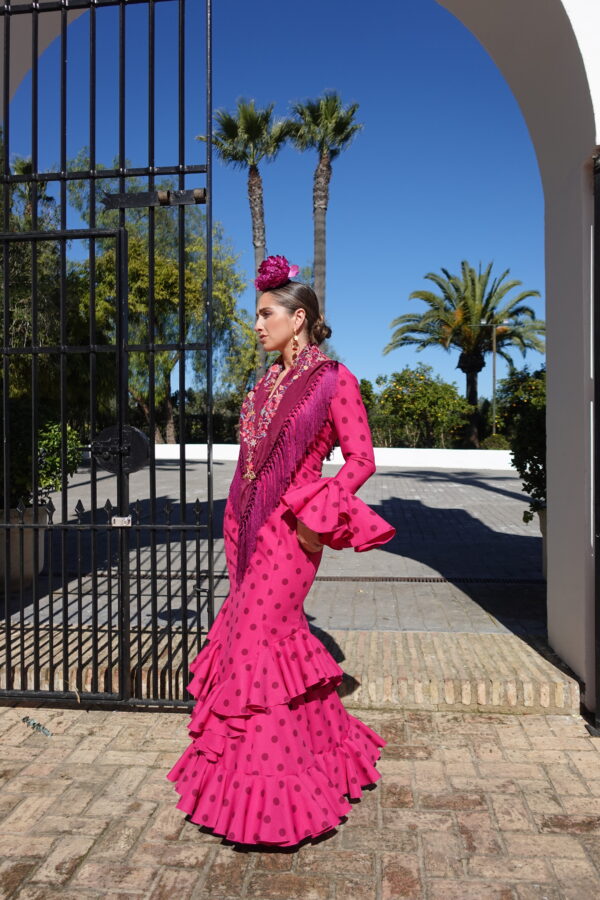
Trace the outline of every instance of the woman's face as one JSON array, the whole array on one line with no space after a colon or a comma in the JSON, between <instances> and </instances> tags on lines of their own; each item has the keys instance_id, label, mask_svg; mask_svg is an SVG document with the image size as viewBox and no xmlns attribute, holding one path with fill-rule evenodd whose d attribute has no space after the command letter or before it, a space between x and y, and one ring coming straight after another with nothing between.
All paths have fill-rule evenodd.
<instances>
[{"instance_id":1,"label":"woman's face","mask_svg":"<svg viewBox=\"0 0 600 900\"><path fill-rule=\"evenodd\" d=\"M281 352L291 341L294 331L299 338L305 319L305 313L304 309L296 310L292 315L285 307L278 303L274 295L268 292L264 292L259 299L257 307L256 321L254 329L257 333L265 352L277 351Z\"/></svg>"}]
</instances>

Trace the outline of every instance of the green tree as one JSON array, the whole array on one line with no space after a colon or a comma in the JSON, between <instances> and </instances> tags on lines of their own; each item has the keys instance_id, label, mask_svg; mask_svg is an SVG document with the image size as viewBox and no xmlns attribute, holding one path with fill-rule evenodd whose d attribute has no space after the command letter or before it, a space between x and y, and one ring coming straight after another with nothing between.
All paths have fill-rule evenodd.
<instances>
[{"instance_id":1,"label":"green tree","mask_svg":"<svg viewBox=\"0 0 600 900\"><path fill-rule=\"evenodd\" d=\"M25 181L13 185L12 201L13 207L21 205L23 230L32 230L34 223L34 208L37 201L37 208L36 215L38 224L53 219L58 223L56 216L56 201L48 192L48 186L46 182ZM14 175L32 176L33 171L32 157L16 157L11 165Z\"/></svg>"},{"instance_id":2,"label":"green tree","mask_svg":"<svg viewBox=\"0 0 600 900\"><path fill-rule=\"evenodd\" d=\"M509 273L508 269L490 282L492 263L483 271L480 264L478 272L466 261L461 261L461 275L453 275L446 269L442 269L443 276L431 271L424 276L438 287L439 293L419 289L411 293L409 299L422 299L430 308L425 312L404 314L394 319L389 326L395 328L391 339L382 352L386 354L405 345L416 344L418 352L430 346L439 346L448 351L452 348L459 348L460 354L457 365L466 375L466 399L473 408L469 428L469 442L478 446L478 397L477 378L485 363L485 356L493 351L493 327L496 331L496 352L513 367L513 360L507 348L514 346L525 356L528 348L544 353L546 347L539 336L545 333L545 322L536 318L534 310L523 302L528 298L541 296L538 290L525 290L509 299L506 294L523 283L517 280L505 281Z\"/></svg>"},{"instance_id":3,"label":"green tree","mask_svg":"<svg viewBox=\"0 0 600 900\"><path fill-rule=\"evenodd\" d=\"M325 315L326 285L326 216L329 203L329 186L332 175L332 162L347 147L364 125L353 121L360 104L354 103L344 107L337 92L327 92L315 101L310 100L293 104L292 141L300 151L315 149L319 155L314 173L313 186L314 258L314 288L318 296L322 314Z\"/></svg>"},{"instance_id":4,"label":"green tree","mask_svg":"<svg viewBox=\"0 0 600 900\"><path fill-rule=\"evenodd\" d=\"M266 234L262 177L259 170L259 163L275 159L290 135L292 125L286 120L273 121L274 102L263 108L257 108L254 100L238 99L235 113L222 109L217 110L214 116L216 123L212 141L222 162L235 168L247 171L247 186L251 217L255 272L266 255ZM265 372L266 355L262 346L253 333L253 342L257 344L258 357L257 378ZM197 139L206 141L206 135L199 135ZM258 290L255 297L258 303Z\"/></svg>"},{"instance_id":5,"label":"green tree","mask_svg":"<svg viewBox=\"0 0 600 900\"><path fill-rule=\"evenodd\" d=\"M258 352L253 332L254 320L245 309L238 309L232 320L232 327L228 333L228 338L224 351L224 362L221 378L221 389L230 397L233 404L239 409L247 393L252 387L256 371Z\"/></svg>"},{"instance_id":6,"label":"green tree","mask_svg":"<svg viewBox=\"0 0 600 900\"><path fill-rule=\"evenodd\" d=\"M373 385L371 381L361 377L359 384L360 390L364 405L370 420L377 408L378 398Z\"/></svg>"},{"instance_id":7,"label":"green tree","mask_svg":"<svg viewBox=\"0 0 600 900\"><path fill-rule=\"evenodd\" d=\"M420 362L414 370L407 366L400 372L395 372L388 376L378 376L376 382L382 389L375 403L366 393L371 402L369 416L375 444L379 446L406 447L454 447L457 435L463 427L470 410L468 403L459 395L455 385L446 383L439 376L433 377L433 368Z\"/></svg>"},{"instance_id":8,"label":"green tree","mask_svg":"<svg viewBox=\"0 0 600 900\"><path fill-rule=\"evenodd\" d=\"M6 378L8 401L6 405L7 419L3 421L5 408L0 409L0 429L4 435L8 455L9 481L7 487L10 505L14 507L20 498L28 505L34 492L40 500L55 481L61 468L60 457L61 426L57 424L66 405L65 427L67 436L65 448L68 475L72 474L89 399L82 388L80 359L69 353L63 362L68 389L68 395L62 393L61 358L57 349L63 342L76 347L85 342L87 321L81 310L81 299L87 288L68 258L62 259L60 242L56 240L9 242L5 254L0 254L0 296L4 313L0 318L0 339L15 352L5 354L5 364L0 371L0 391L4 392ZM7 221L3 215L3 227L10 232L53 231L60 227L60 218L55 201L48 193L45 185L25 180L1 191L10 191ZM17 157L11 164L11 173L28 176L32 173L31 159ZM4 493L4 470L0 475L0 496ZM43 352L33 353L33 347L41 348ZM34 485L34 468L37 468L37 479Z\"/></svg>"},{"instance_id":9,"label":"green tree","mask_svg":"<svg viewBox=\"0 0 600 900\"><path fill-rule=\"evenodd\" d=\"M510 439L515 435L516 419L524 407L534 404L541 398L545 399L545 378L546 368L544 364L532 373L526 364L522 369L512 368L506 377L499 380L496 393L497 407L497 422L503 433Z\"/></svg>"},{"instance_id":10,"label":"green tree","mask_svg":"<svg viewBox=\"0 0 600 900\"><path fill-rule=\"evenodd\" d=\"M150 290L147 244L139 234L129 239L129 330L130 344L148 343L151 332L155 344L177 343L180 339L179 286L180 271L178 259L161 253L155 253L153 280L154 314L151 322L148 299ZM235 269L235 259L217 238L213 244L213 259L218 276L213 279L213 346L215 361L225 352L236 311L236 298L243 288L243 282ZM188 343L205 341L206 265L203 235L199 235L189 246L184 271L185 312L183 340ZM175 366L187 363L180 350L159 350L154 353L154 380L155 442L176 442L171 382ZM115 248L110 248L96 259L96 309L99 325L114 337L117 317ZM136 351L129 354L129 390L131 398L143 413L147 423L151 420L150 395L150 361L147 352ZM201 384L205 379L206 353L200 351L194 355L193 363L197 383Z\"/></svg>"},{"instance_id":11,"label":"green tree","mask_svg":"<svg viewBox=\"0 0 600 900\"><path fill-rule=\"evenodd\" d=\"M507 378L502 380L499 392L501 418L508 436L511 450L511 461L519 473L523 483L522 489L530 498L530 508L524 511L523 518L525 522L531 521L534 512L546 505L546 370L544 365L531 374L526 366L522 371L512 371Z\"/></svg>"},{"instance_id":12,"label":"green tree","mask_svg":"<svg viewBox=\"0 0 600 900\"><path fill-rule=\"evenodd\" d=\"M61 246L59 240L10 242L6 255L0 255L0 295L4 307L5 278L4 274L5 258L8 262L8 330L4 335L5 318L1 316L0 333L4 343L25 353L11 354L8 360L9 392L11 397L23 397L32 392L33 381L37 391L38 409L47 417L58 419L60 407L60 360L58 352L33 354L28 350L34 345L46 348L59 346L65 341L61 329L61 305L64 311L66 343L77 346L87 341L87 315L82 306L82 298L87 296L87 284L69 258L61 259ZM12 186L10 199L8 231L54 231L60 228L60 216L54 199L47 192L46 186L25 181ZM69 355L64 361L70 386L67 413L71 422L80 424L84 418L88 399L82 389L81 379L69 377L80 370L80 361ZM15 173L28 176L32 172L31 159L17 157L10 166ZM64 295L61 299L61 278L64 274Z\"/></svg>"},{"instance_id":13,"label":"green tree","mask_svg":"<svg viewBox=\"0 0 600 900\"><path fill-rule=\"evenodd\" d=\"M206 217L202 208L193 206L186 210L184 222L183 271L180 266L179 237L180 210L176 208L128 210L128 218L129 336L131 344L153 343L158 344L176 343L181 339L186 343L203 343L206 339ZM220 224L213 224L213 360L217 371L227 350L232 327L238 314L236 302L245 285L236 268L238 258L233 252ZM175 410L171 387L172 377L176 366L190 364L179 350L161 350L154 353L154 396L155 442L176 442ZM104 241L95 263L96 323L114 341L117 317L116 251L113 241ZM138 351L129 354L129 391L132 400L142 413L147 426L151 422L150 359L146 352ZM90 219L90 196L88 187L74 183L71 200L84 219ZM191 360L198 387L203 388L207 361L205 352L196 352ZM117 224L118 210L100 209L95 217L103 227L114 228ZM102 186L107 193L119 190L117 179L106 179ZM185 297L185 315L182 323L179 313L180 288ZM143 186L134 178L126 190L141 191ZM156 186L162 190L175 187L169 179ZM78 264L89 278L89 262ZM154 261L152 279L149 264L151 254ZM85 165L85 150L78 164Z\"/></svg>"},{"instance_id":14,"label":"green tree","mask_svg":"<svg viewBox=\"0 0 600 900\"><path fill-rule=\"evenodd\" d=\"M42 345L57 344L60 300L60 248L58 242L39 242L32 244L24 241L8 244L8 255L9 314L7 339L10 346L24 348L32 344L34 327L36 332L36 343ZM10 198L9 219L5 230L14 232L31 231L34 227L32 203L32 186L28 181L12 186ZM48 198L43 187L35 223L38 230L53 230L59 227L59 215L53 198ZM12 165L13 173L26 175L31 172L31 159L17 158ZM3 253L0 257L0 293L4 302L4 274L5 258ZM33 269L34 265L37 284L35 317L33 313L32 293ZM22 362L26 370L30 361L23 357ZM44 367L49 360L40 358L39 363ZM4 332L4 316L0 328Z\"/></svg>"}]
</instances>

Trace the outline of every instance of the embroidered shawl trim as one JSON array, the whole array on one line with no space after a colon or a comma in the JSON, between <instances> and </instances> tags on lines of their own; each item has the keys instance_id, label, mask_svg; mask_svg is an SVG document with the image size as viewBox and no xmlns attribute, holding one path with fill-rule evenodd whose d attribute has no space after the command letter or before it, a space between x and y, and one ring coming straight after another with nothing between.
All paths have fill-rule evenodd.
<instances>
[{"instance_id":1,"label":"embroidered shawl trim","mask_svg":"<svg viewBox=\"0 0 600 900\"><path fill-rule=\"evenodd\" d=\"M248 482L241 477L245 467L244 445L241 445L237 468L230 489L232 507L238 523L238 543L236 581L240 583L250 558L256 546L257 535L260 528L281 500L308 449L327 420L331 401L336 391L338 378L338 362L328 358L310 372L311 378L302 395L286 416L273 443L268 456L256 472L256 478Z\"/></svg>"}]
</instances>

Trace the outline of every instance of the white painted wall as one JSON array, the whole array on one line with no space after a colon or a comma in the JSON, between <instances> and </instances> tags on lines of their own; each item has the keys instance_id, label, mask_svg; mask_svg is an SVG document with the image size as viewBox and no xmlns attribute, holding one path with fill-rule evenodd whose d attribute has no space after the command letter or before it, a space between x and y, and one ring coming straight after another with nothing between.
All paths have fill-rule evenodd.
<instances>
[{"instance_id":1,"label":"white painted wall","mask_svg":"<svg viewBox=\"0 0 600 900\"><path fill-rule=\"evenodd\" d=\"M508 82L527 122L540 168L545 195L546 311L547 331L548 611L550 644L586 683L584 702L592 709L595 703L592 484L592 355L591 236L593 221L591 161L600 128L600 3L588 0L436 0L458 18L482 43Z\"/></svg>"},{"instance_id":2,"label":"white painted wall","mask_svg":"<svg viewBox=\"0 0 600 900\"><path fill-rule=\"evenodd\" d=\"M484 470L497 471L510 471L517 477L517 473L512 465L509 450L470 450L434 448L385 448L374 447L375 462L378 467L391 467L397 469L415 468L420 469L438 468L452 471L467 470L477 472ZM216 461L237 461L239 454L239 444L213 444L212 458ZM156 444L154 449L156 460L176 460L180 458L180 444ZM185 447L185 460L190 461L207 461L207 445L187 443ZM340 465L345 461L340 448L336 447L328 463Z\"/></svg>"},{"instance_id":3,"label":"white painted wall","mask_svg":"<svg viewBox=\"0 0 600 900\"><path fill-rule=\"evenodd\" d=\"M20 84L31 68L32 60L31 15L16 15L11 17L10 36L11 55L10 59L9 94L11 100ZM60 33L61 25L61 11L56 11L41 13L38 18L38 58L44 52ZM0 64L0 117L3 117L3 100L4 70ZM85 10L68 10L67 15L67 24L69 25L80 16L84 14ZM0 17L0 47L4 47L4 35L5 21L4 17ZM31 0L12 0L12 7L28 4Z\"/></svg>"}]
</instances>

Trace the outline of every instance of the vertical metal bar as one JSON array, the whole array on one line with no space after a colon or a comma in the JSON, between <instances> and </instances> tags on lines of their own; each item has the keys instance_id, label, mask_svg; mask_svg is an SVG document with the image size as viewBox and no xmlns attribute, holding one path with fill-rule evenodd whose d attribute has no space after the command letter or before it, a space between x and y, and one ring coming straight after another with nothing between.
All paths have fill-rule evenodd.
<instances>
[{"instance_id":1,"label":"vertical metal bar","mask_svg":"<svg viewBox=\"0 0 600 900\"><path fill-rule=\"evenodd\" d=\"M123 226L119 229L118 248L118 311L117 334L117 380L119 387L119 395L117 399L117 419L119 448L124 444L124 429L128 398L128 358L127 351L128 329L128 271L127 231ZM121 527L118 531L119 563L119 596L120 660L120 695L123 700L132 697L131 690L130 599L129 533L127 528ZM123 455L120 451L117 481L117 506L119 516L127 516L129 511L129 477L125 470Z\"/></svg>"},{"instance_id":2,"label":"vertical metal bar","mask_svg":"<svg viewBox=\"0 0 600 900\"><path fill-rule=\"evenodd\" d=\"M135 696L141 699L143 687L142 673L143 663L143 598L142 575L142 559L141 544L142 536L141 530L142 510L141 504L138 498L135 504L135 552L136 566L135 570L136 582L136 629L137 627L135 678Z\"/></svg>"},{"instance_id":3,"label":"vertical metal bar","mask_svg":"<svg viewBox=\"0 0 600 900\"><path fill-rule=\"evenodd\" d=\"M185 405L186 369L187 355L183 349L179 357L178 379L179 385L178 417L179 421L179 467L180 523L185 526L187 520L186 459L186 428ZM185 0L179 0L178 42L179 150L179 189L185 189L185 178L183 171L185 164L185 15L186 7ZM179 338L180 344L185 346L188 326L187 320L185 283L186 249L185 206L180 206L178 212L178 272ZM180 531L180 582L182 666L184 672L188 671L188 651L187 578L187 552L186 529ZM169 642L173 641L172 627L169 627Z\"/></svg>"},{"instance_id":4,"label":"vertical metal bar","mask_svg":"<svg viewBox=\"0 0 600 900\"><path fill-rule=\"evenodd\" d=\"M48 559L47 563L48 577L48 624L49 634L48 667L49 675L48 690L52 691L55 690L55 674L56 668L54 664L54 556L54 532L52 526L53 519L51 514L49 521L50 525L48 532Z\"/></svg>"},{"instance_id":5,"label":"vertical metal bar","mask_svg":"<svg viewBox=\"0 0 600 900\"><path fill-rule=\"evenodd\" d=\"M600 154L594 158L594 217L593 240L593 321L594 425L593 430L594 450L593 479L594 507L594 538L595 550L594 554L595 572L595 683L596 694L595 701L595 717L596 733L600 735Z\"/></svg>"},{"instance_id":6,"label":"vertical metal bar","mask_svg":"<svg viewBox=\"0 0 600 900\"><path fill-rule=\"evenodd\" d=\"M117 405L118 413L117 418L119 447L123 448L128 401L129 364L128 347L128 251L125 211L122 207L119 211L118 262L118 286L117 365L117 380L118 388ZM119 528L119 597L121 649L120 660L120 686L122 699L129 699L131 695L130 600L129 534L127 528ZM122 174L126 160L125 127L126 97L126 11L125 4L121 2L119 8L119 109L118 121L119 167ZM119 466L117 478L118 515L125 516L129 515L129 478L124 466L123 454L119 451ZM125 177L121 174L119 178L119 190L124 193L126 189Z\"/></svg>"},{"instance_id":7,"label":"vertical metal bar","mask_svg":"<svg viewBox=\"0 0 600 900\"><path fill-rule=\"evenodd\" d=\"M95 693L98 689L99 655L98 640L99 597L98 584L98 555L97 550L98 530L94 527L97 521L97 464L94 456L90 454L90 501L91 579L92 650L91 661L92 679L91 690ZM89 394L89 417L90 441L97 431L97 354L95 349L97 341L96 324L96 238L90 238L88 250L89 270ZM90 174L96 170L96 6L92 5L89 11L89 164ZM96 180L89 178L89 220L90 228L96 228ZM109 597L106 597L107 611L108 654L112 654L112 611ZM108 676L112 680L112 670L109 657Z\"/></svg>"},{"instance_id":8,"label":"vertical metal bar","mask_svg":"<svg viewBox=\"0 0 600 900\"><path fill-rule=\"evenodd\" d=\"M59 314L60 330L60 414L61 436L61 524L68 522L68 482L67 459L68 374L67 370L68 362L66 350L68 339L67 326L66 241L63 237L60 241L60 310ZM60 55L60 167L62 175L66 174L67 162L67 23L67 9L63 6L61 10ZM61 527L62 626L63 630L62 690L67 690L69 681L68 568L68 531ZM60 228L67 229L67 200L66 181L63 177L60 183Z\"/></svg>"},{"instance_id":9,"label":"vertical metal bar","mask_svg":"<svg viewBox=\"0 0 600 900\"><path fill-rule=\"evenodd\" d=\"M117 632L117 663L120 668L122 655L121 650L120 623L120 608L119 599L117 596L117 621L115 630L112 626L113 620L112 612L113 604L113 580L112 576L113 562L113 530L110 525L111 511L106 509L108 523L105 534L106 540L105 544L107 565L106 574L106 592L108 612L110 616L111 624L107 653L108 689L114 692L113 675L113 631ZM122 680L120 670L118 676L118 696L122 697Z\"/></svg>"},{"instance_id":10,"label":"vertical metal bar","mask_svg":"<svg viewBox=\"0 0 600 900\"><path fill-rule=\"evenodd\" d=\"M155 335L155 207L149 207L148 274L149 278L148 353L149 385L148 401L149 405L149 431L150 449L149 472L150 508L150 554L151 564L150 581L152 684L151 690L154 697L159 697L158 658L158 640L156 630L158 618L157 545L157 529L156 463L155 450L156 430L155 407L155 353L154 349ZM148 69L148 164L150 172L148 182L149 191L154 190L155 142L155 1L150 0L148 11L149 18Z\"/></svg>"},{"instance_id":11,"label":"vertical metal bar","mask_svg":"<svg viewBox=\"0 0 600 900\"><path fill-rule=\"evenodd\" d=\"M26 647L25 636L26 627L25 616L24 589L24 555L26 528L24 521L25 510L20 506L18 510L17 529L19 554L18 555L19 583L18 591L19 593L19 648L21 683L21 690L27 690L27 683Z\"/></svg>"},{"instance_id":12,"label":"vertical metal bar","mask_svg":"<svg viewBox=\"0 0 600 900\"><path fill-rule=\"evenodd\" d=\"M3 510L5 526L2 537L4 544L4 584L6 661L7 689L13 689L12 664L12 645L10 603L10 548L11 540L10 517L10 400L9 381L10 377L9 354L3 352L3 446L4 454L3 463L4 487ZM4 4L8 14L4 15L3 104L3 136L4 176L10 175L10 45L11 31L10 0ZM4 296L3 325L3 339L6 347L10 346L10 262L8 241L3 241L3 292ZM11 187L6 181L3 190L3 231L10 231L10 205Z\"/></svg>"},{"instance_id":13,"label":"vertical metal bar","mask_svg":"<svg viewBox=\"0 0 600 900\"><path fill-rule=\"evenodd\" d=\"M213 308L212 298L213 286L212 232L213 213L212 198L212 171L213 165L212 140L213 120L212 105L212 79L213 75L212 56L213 49L212 30L212 0L205 0L206 4L206 169L206 313L207 373L207 490L208 512L207 548L208 560L208 627L214 622L214 532L213 509L213 457L212 453L213 435L213 392L212 347Z\"/></svg>"},{"instance_id":14,"label":"vertical metal bar","mask_svg":"<svg viewBox=\"0 0 600 900\"><path fill-rule=\"evenodd\" d=\"M81 528L77 528L75 537L76 541L76 567L77 589L77 647L76 686L79 691L83 690L82 677L84 665L83 656L83 637L84 633L83 610L83 586L82 567L83 563L82 542L82 536L83 532ZM84 509L83 505L79 499L75 509L78 525L82 525Z\"/></svg>"},{"instance_id":15,"label":"vertical metal bar","mask_svg":"<svg viewBox=\"0 0 600 900\"><path fill-rule=\"evenodd\" d=\"M202 596L201 573L201 547L200 543L201 533L201 513L202 511L200 501L197 499L194 505L195 528L194 532L195 544L195 634L194 649L197 654L201 648L201 642L202 624L201 620L202 614Z\"/></svg>"},{"instance_id":16,"label":"vertical metal bar","mask_svg":"<svg viewBox=\"0 0 600 900\"><path fill-rule=\"evenodd\" d=\"M173 696L172 692L173 688L172 680L173 676L173 660L174 658L172 640L172 577L171 530L172 526L171 515L171 504L168 499L165 504L165 516L166 520L165 533L166 579L166 594L167 608L166 619L167 625L166 630L167 640L166 651L167 649L166 662L167 668L166 691L169 698Z\"/></svg>"},{"instance_id":17,"label":"vertical metal bar","mask_svg":"<svg viewBox=\"0 0 600 900\"><path fill-rule=\"evenodd\" d=\"M37 6L32 12L31 27L31 64L32 82L31 105L32 133L32 174L33 182L29 185L31 192L31 226L33 231L38 231L38 187L37 178L39 162L38 155L39 136L38 131L38 108L39 86L38 58L39 44L39 14ZM31 364L31 400L33 523L39 523L40 513L38 503L39 471L38 460L38 439L39 423L38 406L39 360L37 353L32 353ZM32 599L34 622L33 649L33 690L40 691L40 655L39 582L38 577L40 540L36 529L32 535L33 545ZM38 328L38 242L34 240L31 244L32 326L32 348L39 345ZM42 550L44 545L45 535L41 540Z\"/></svg>"}]
</instances>

